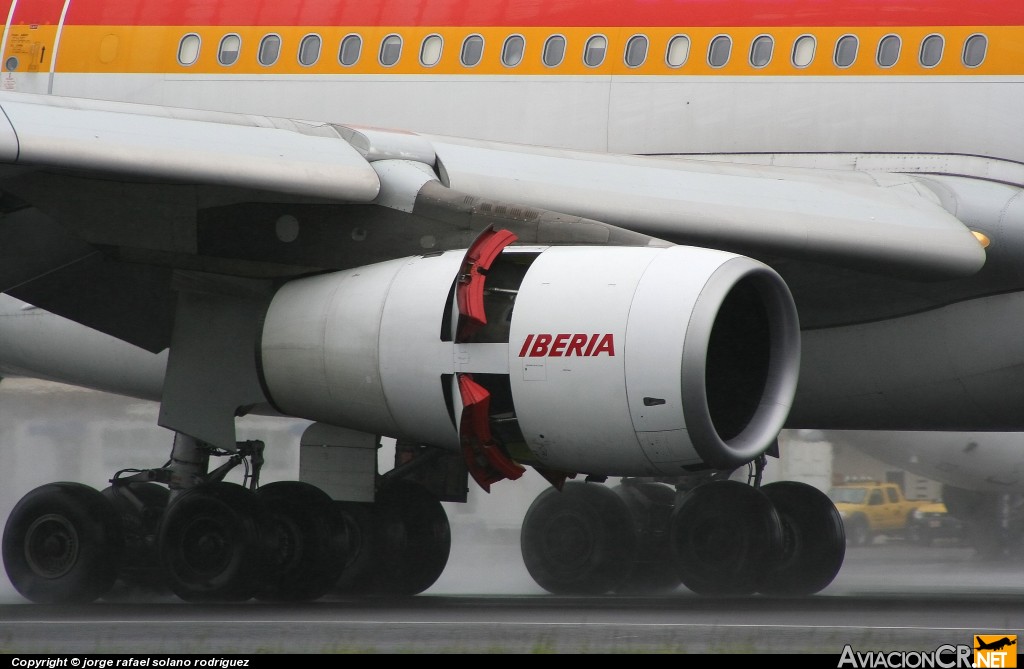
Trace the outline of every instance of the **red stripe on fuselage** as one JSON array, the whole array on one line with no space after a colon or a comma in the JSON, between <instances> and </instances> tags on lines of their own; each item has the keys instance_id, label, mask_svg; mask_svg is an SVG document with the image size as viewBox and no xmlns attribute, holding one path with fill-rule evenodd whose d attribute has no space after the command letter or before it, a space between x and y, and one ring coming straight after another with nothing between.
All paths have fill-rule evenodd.
<instances>
[{"instance_id":1,"label":"red stripe on fuselage","mask_svg":"<svg viewBox=\"0 0 1024 669\"><path fill-rule=\"evenodd\" d=\"M17 5L12 20L13 25L56 25L59 21L64 5L64 0L20 0ZM6 20L6 11L4 16Z\"/></svg>"},{"instance_id":2,"label":"red stripe on fuselage","mask_svg":"<svg viewBox=\"0 0 1024 669\"><path fill-rule=\"evenodd\" d=\"M71 0L67 21L71 25L280 26L507 26L511 27L554 26L616 27L621 26L715 26L732 27L755 26L890 26L1024 25L1024 0L985 0L970 2L959 0L506 0L86 0ZM19 5L52 4L58 0L20 0Z\"/></svg>"}]
</instances>

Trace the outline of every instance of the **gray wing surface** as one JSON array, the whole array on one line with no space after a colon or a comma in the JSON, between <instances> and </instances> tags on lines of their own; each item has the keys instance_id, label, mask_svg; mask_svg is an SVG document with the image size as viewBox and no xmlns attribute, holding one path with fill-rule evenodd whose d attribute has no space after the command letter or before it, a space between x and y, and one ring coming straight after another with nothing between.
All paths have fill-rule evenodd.
<instances>
[{"instance_id":1,"label":"gray wing surface","mask_svg":"<svg viewBox=\"0 0 1024 669\"><path fill-rule=\"evenodd\" d=\"M945 279L973 275L985 264L985 252L970 231L924 183L909 175L724 163L707 160L592 154L316 122L43 96L0 94L0 291L156 352L169 345L176 283L211 276L271 283L310 273L354 267L395 257L465 247L488 225L510 228L524 244L688 244L726 249L780 262L808 262L886 277Z\"/></svg>"}]
</instances>

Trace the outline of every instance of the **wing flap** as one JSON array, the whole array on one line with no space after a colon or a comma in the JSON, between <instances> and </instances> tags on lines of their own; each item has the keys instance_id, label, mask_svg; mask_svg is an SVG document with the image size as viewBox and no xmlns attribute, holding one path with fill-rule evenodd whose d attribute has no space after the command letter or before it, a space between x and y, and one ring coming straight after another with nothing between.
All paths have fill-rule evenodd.
<instances>
[{"instance_id":1,"label":"wing flap","mask_svg":"<svg viewBox=\"0 0 1024 669\"><path fill-rule=\"evenodd\" d=\"M864 173L851 170L817 170L731 164L689 159L598 154L434 137L433 142L443 180L455 190L595 219L673 242L721 248L742 253L778 255L910 278L944 279L975 274L985 263L985 251L966 225L942 207L933 193L909 175Z\"/></svg>"},{"instance_id":2,"label":"wing flap","mask_svg":"<svg viewBox=\"0 0 1024 669\"><path fill-rule=\"evenodd\" d=\"M21 165L86 171L129 177L250 188L270 192L348 202L370 203L378 194L379 180L366 159L329 124L312 124L240 115L206 113L140 105L118 104L6 93L0 104L9 125L0 129L0 161Z\"/></svg>"}]
</instances>

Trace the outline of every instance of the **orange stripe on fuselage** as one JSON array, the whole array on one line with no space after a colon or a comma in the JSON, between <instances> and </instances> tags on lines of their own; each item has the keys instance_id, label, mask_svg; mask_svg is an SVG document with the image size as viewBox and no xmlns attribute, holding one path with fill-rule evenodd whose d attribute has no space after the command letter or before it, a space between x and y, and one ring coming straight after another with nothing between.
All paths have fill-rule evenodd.
<instances>
[{"instance_id":1,"label":"orange stripe on fuselage","mask_svg":"<svg viewBox=\"0 0 1024 669\"><path fill-rule=\"evenodd\" d=\"M230 28L182 26L64 26L57 66L57 72L224 74L320 74L549 75L744 75L748 76L935 75L1024 75L1024 27L850 27L605 28L405 27L314 27L280 26ZM965 39L978 31L988 36L988 55L980 67L967 69L960 60ZM837 68L831 60L837 38L852 33L860 39L859 56L850 68ZM937 67L924 68L917 62L921 41L935 32L945 37L944 57ZM893 33L904 40L899 60L892 68L880 68L874 61L879 39ZM765 33L775 38L775 53L769 65L756 69L747 62L751 40ZM642 66L630 69L622 60L627 39L642 32L650 39L649 56ZM817 54L809 67L795 68L789 60L795 39L809 33L817 38ZM733 37L732 57L726 66L712 69L706 59L709 42L721 33ZM549 68L540 61L544 40L552 34L562 34L568 42L564 64ZM345 68L338 63L339 41L352 31L363 36L363 51L358 64ZM377 58L380 41L392 32L401 35L405 43L400 61L390 68L380 65ZM521 65L506 68L500 61L501 45L510 34L522 34L526 40L526 51ZM316 65L299 66L296 51L302 36L314 32L323 38L322 53ZM670 68L663 57L669 40L680 33L691 39L690 57L682 67ZM194 32L203 38L199 60L189 67L178 64L176 55L181 36ZM272 32L283 38L280 58L273 66L262 66L256 60L260 38ZM582 61L584 43L595 33L608 38L607 55L602 65L588 68ZM461 42L472 33L485 37L483 60L475 67L464 67L460 61ZM241 35L240 59L232 66L222 66L216 61L219 39L231 32ZM419 63L419 49L424 36L441 34L445 45L440 62L431 68Z\"/></svg>"}]
</instances>

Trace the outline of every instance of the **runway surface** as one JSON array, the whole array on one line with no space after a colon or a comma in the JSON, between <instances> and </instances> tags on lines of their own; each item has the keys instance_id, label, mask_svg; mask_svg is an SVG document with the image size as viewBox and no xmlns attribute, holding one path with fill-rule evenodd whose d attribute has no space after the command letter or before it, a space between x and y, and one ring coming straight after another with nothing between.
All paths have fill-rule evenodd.
<instances>
[{"instance_id":1,"label":"runway surface","mask_svg":"<svg viewBox=\"0 0 1024 669\"><path fill-rule=\"evenodd\" d=\"M933 651L944 644L971 645L974 634L1018 634L1024 631L1024 567L1017 561L979 562L971 549L957 546L920 547L896 542L849 550L844 568L833 584L814 597L788 600L762 597L709 599L682 590L660 597L556 597L542 592L528 577L515 544L506 536L487 542L482 534L473 541L463 535L449 568L434 587L416 598L397 600L332 598L309 604L285 606L256 603L197 606L166 599L146 603L102 602L88 606L46 607L20 603L15 595L0 607L0 652L7 654L124 653L211 654L304 653L816 653L838 657L847 643L856 651Z\"/></svg>"}]
</instances>

